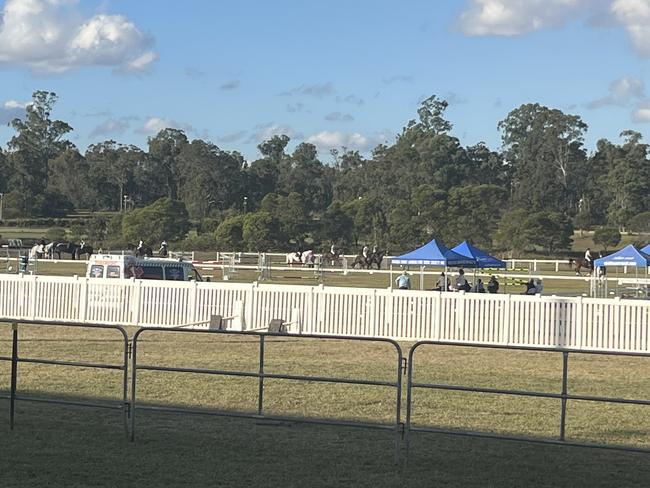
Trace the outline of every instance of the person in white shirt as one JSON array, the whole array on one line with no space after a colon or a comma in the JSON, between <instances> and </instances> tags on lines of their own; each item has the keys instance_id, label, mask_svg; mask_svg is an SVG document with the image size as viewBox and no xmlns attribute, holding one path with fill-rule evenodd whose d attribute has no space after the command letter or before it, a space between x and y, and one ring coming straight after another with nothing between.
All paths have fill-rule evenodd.
<instances>
[{"instance_id":1,"label":"person in white shirt","mask_svg":"<svg viewBox=\"0 0 650 488\"><path fill-rule=\"evenodd\" d=\"M396 283L399 289L402 289L407 290L411 288L410 277L407 272L408 271L404 270L401 275L397 276Z\"/></svg>"},{"instance_id":2,"label":"person in white shirt","mask_svg":"<svg viewBox=\"0 0 650 488\"><path fill-rule=\"evenodd\" d=\"M458 291L470 291L470 287L464 275L464 271L463 269L459 269L459 274L457 278L456 279L456 284L455 289Z\"/></svg>"},{"instance_id":3,"label":"person in white shirt","mask_svg":"<svg viewBox=\"0 0 650 488\"><path fill-rule=\"evenodd\" d=\"M592 256L590 248L587 248L585 252L584 258L587 263L589 267L589 269L593 271L593 256Z\"/></svg>"}]
</instances>

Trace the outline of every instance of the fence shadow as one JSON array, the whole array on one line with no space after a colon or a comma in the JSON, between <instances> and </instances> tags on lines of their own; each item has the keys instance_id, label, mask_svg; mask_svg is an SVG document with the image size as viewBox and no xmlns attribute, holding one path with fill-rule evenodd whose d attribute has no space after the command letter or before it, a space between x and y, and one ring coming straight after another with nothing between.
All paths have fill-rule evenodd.
<instances>
[{"instance_id":1,"label":"fence shadow","mask_svg":"<svg viewBox=\"0 0 650 488\"><path fill-rule=\"evenodd\" d=\"M397 467L392 463L391 436L381 432L341 427L313 426L288 422L267 422L150 412L140 416L141 429L137 444L128 443L121 430L121 419L112 413L81 408L22 403L17 408L17 429L10 433L6 423L0 424L0 481L3 487L134 486L193 486L282 487L303 486L408 487L442 485L449 486L647 486L650 470L647 455L568 447L544 446L515 442L425 434L413 436L414 449L407 466ZM89 403L97 399L82 398Z\"/></svg>"}]
</instances>

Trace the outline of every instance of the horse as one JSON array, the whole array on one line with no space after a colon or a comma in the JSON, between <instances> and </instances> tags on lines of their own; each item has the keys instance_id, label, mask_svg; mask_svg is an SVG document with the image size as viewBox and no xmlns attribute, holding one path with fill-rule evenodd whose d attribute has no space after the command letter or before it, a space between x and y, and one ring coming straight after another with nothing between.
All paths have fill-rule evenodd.
<instances>
[{"instance_id":1,"label":"horse","mask_svg":"<svg viewBox=\"0 0 650 488\"><path fill-rule=\"evenodd\" d=\"M378 270L381 269L381 264L383 260L383 258L386 253L386 251L380 250L382 251L377 251L370 254L367 260L367 265L368 269L371 269L373 264L376 264Z\"/></svg>"},{"instance_id":2,"label":"horse","mask_svg":"<svg viewBox=\"0 0 650 488\"><path fill-rule=\"evenodd\" d=\"M576 275L582 276L580 271L582 267L588 270L590 275L593 271L593 261L590 261L583 258L575 258L577 259L570 258L568 263L570 268L575 269Z\"/></svg>"},{"instance_id":3,"label":"horse","mask_svg":"<svg viewBox=\"0 0 650 488\"><path fill-rule=\"evenodd\" d=\"M286 254L285 259L285 263L288 265L298 264L302 264L301 254L298 250L297 252L294 252Z\"/></svg>"},{"instance_id":4,"label":"horse","mask_svg":"<svg viewBox=\"0 0 650 488\"><path fill-rule=\"evenodd\" d=\"M370 255L368 255L368 257L363 256L363 254L359 253L355 258L352 263L351 267L354 269L358 264L360 268L363 268L370 269Z\"/></svg>"},{"instance_id":5,"label":"horse","mask_svg":"<svg viewBox=\"0 0 650 488\"><path fill-rule=\"evenodd\" d=\"M87 255L88 259L93 253L94 255L94 249L90 246L86 244L82 245L84 246L79 246L77 250L77 259L81 259L81 255L83 254Z\"/></svg>"},{"instance_id":6,"label":"horse","mask_svg":"<svg viewBox=\"0 0 650 488\"><path fill-rule=\"evenodd\" d=\"M329 251L322 254L321 258L321 262L325 263L327 262L331 263L332 268L337 265L342 266L343 257L342 256L343 253L342 250L338 250L333 254Z\"/></svg>"},{"instance_id":7,"label":"horse","mask_svg":"<svg viewBox=\"0 0 650 488\"><path fill-rule=\"evenodd\" d=\"M129 250L133 251L135 256L138 257L153 257L153 249L149 246L145 244L141 247L131 244L129 244L128 247Z\"/></svg>"},{"instance_id":8,"label":"horse","mask_svg":"<svg viewBox=\"0 0 650 488\"><path fill-rule=\"evenodd\" d=\"M61 254L66 253L71 255L71 259L73 260L77 259L78 254L79 246L71 242L59 242L51 246L50 251L52 258L55 253L57 258L57 259L61 259Z\"/></svg>"},{"instance_id":9,"label":"horse","mask_svg":"<svg viewBox=\"0 0 650 488\"><path fill-rule=\"evenodd\" d=\"M314 251L310 249L311 250L304 251L301 255L300 259L303 265L304 266L313 267L315 262L315 256Z\"/></svg>"}]
</instances>

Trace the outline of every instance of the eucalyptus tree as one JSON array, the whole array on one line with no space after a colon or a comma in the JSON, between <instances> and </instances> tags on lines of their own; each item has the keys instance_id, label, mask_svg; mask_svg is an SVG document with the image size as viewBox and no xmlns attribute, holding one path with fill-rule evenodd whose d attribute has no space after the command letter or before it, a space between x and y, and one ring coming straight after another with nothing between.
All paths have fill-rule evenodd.
<instances>
[{"instance_id":1,"label":"eucalyptus tree","mask_svg":"<svg viewBox=\"0 0 650 488\"><path fill-rule=\"evenodd\" d=\"M513 204L531 211L543 210L556 211L571 215L576 213L584 182L583 178L586 165L586 154L582 143L587 126L579 116L565 114L559 110L546 107L536 103L523 105L509 113L507 117L497 125L502 132L502 137L507 163L513 167Z\"/></svg>"},{"instance_id":2,"label":"eucalyptus tree","mask_svg":"<svg viewBox=\"0 0 650 488\"><path fill-rule=\"evenodd\" d=\"M54 92L37 91L32 94L32 101L25 107L25 118L16 118L9 123L16 133L8 143L8 188L19 196L22 203L22 211L28 215L41 213L43 205L43 198L48 185L49 171L49 163L66 149L74 147L72 143L63 137L73 129L70 125L60 120L53 120L51 116L53 108L58 98Z\"/></svg>"}]
</instances>

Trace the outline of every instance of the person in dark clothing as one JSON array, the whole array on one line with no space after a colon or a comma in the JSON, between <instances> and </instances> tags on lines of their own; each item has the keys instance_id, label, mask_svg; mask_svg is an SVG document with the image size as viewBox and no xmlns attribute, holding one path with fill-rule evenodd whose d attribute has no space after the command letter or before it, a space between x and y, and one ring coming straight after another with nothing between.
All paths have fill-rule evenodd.
<instances>
[{"instance_id":1,"label":"person in dark clothing","mask_svg":"<svg viewBox=\"0 0 650 488\"><path fill-rule=\"evenodd\" d=\"M489 280L487 286L487 291L492 294L497 293L499 289L499 283L497 279L494 275L492 275Z\"/></svg>"}]
</instances>

